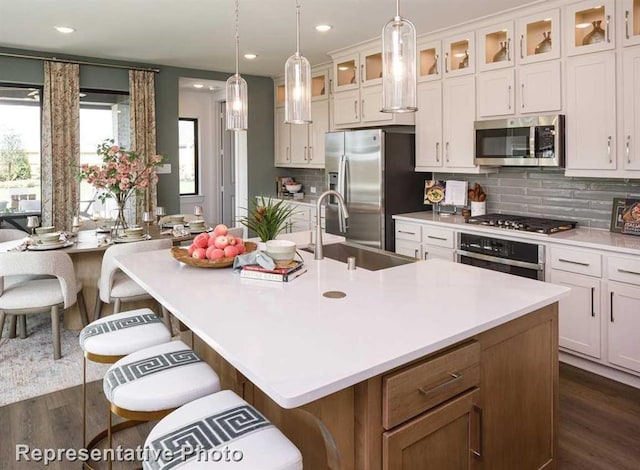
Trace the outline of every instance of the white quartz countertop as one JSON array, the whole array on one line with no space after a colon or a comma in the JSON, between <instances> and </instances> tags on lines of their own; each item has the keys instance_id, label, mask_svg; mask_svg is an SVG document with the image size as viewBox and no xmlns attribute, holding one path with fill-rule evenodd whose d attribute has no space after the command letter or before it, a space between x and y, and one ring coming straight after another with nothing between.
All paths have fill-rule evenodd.
<instances>
[{"instance_id":1,"label":"white quartz countertop","mask_svg":"<svg viewBox=\"0 0 640 470\"><path fill-rule=\"evenodd\" d=\"M318 399L443 348L554 302L569 293L568 288L436 259L418 262L374 272L360 268L348 271L345 264L329 259L315 261L312 254L301 252L309 271L289 283L244 279L226 269L202 269L186 266L173 259L167 250L130 255L116 261L121 268L238 370L283 408L294 408ZM347 296L341 299L326 298L322 294L328 291L343 291Z\"/></svg>"},{"instance_id":2,"label":"white quartz countertop","mask_svg":"<svg viewBox=\"0 0 640 470\"><path fill-rule=\"evenodd\" d=\"M460 231L484 233L499 236L503 238L508 238L540 241L547 243L555 243L579 247L607 250L634 255L640 255L640 236L613 233L602 229L594 229L578 227L574 229L549 235L518 231L465 223L464 217L457 215L444 215L431 212L413 212L393 215L393 219L417 223L427 223Z\"/></svg>"}]
</instances>

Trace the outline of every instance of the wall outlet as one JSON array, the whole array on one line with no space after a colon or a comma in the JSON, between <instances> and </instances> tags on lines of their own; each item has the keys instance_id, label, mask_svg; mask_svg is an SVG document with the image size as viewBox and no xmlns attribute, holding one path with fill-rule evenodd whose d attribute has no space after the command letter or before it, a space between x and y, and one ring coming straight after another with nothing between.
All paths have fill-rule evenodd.
<instances>
[{"instance_id":1,"label":"wall outlet","mask_svg":"<svg viewBox=\"0 0 640 470\"><path fill-rule=\"evenodd\" d=\"M312 186L308 189L310 189L310 193L312 194L316 194L316 187L314 186Z\"/></svg>"}]
</instances>

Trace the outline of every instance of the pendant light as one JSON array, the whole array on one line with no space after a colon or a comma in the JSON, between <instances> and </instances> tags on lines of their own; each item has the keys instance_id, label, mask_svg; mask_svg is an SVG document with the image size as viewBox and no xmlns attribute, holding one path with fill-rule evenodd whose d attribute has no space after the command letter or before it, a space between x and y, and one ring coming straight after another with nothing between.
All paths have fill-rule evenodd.
<instances>
[{"instance_id":1,"label":"pendant light","mask_svg":"<svg viewBox=\"0 0 640 470\"><path fill-rule=\"evenodd\" d=\"M235 74L230 77L226 83L226 129L237 131L248 129L248 98L247 83L239 74L239 0L235 0L235 39L236 43L235 52Z\"/></svg>"},{"instance_id":2,"label":"pendant light","mask_svg":"<svg viewBox=\"0 0 640 470\"><path fill-rule=\"evenodd\" d=\"M311 115L311 76L310 65L307 59L300 55L300 5L299 0L296 0L296 52L287 61L285 65L285 118L284 122L290 124L306 124L312 122Z\"/></svg>"},{"instance_id":3,"label":"pendant light","mask_svg":"<svg viewBox=\"0 0 640 470\"><path fill-rule=\"evenodd\" d=\"M399 15L399 0L396 0L396 16L386 23L382 31L382 64L383 106L380 112L395 113L413 112L417 111L416 92L416 33L414 25L408 20Z\"/></svg>"}]
</instances>

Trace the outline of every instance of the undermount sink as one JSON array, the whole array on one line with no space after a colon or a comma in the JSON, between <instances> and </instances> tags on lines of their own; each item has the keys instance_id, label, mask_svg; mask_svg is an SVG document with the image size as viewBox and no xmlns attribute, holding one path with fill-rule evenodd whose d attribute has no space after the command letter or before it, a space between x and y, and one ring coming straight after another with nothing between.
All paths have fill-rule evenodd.
<instances>
[{"instance_id":1,"label":"undermount sink","mask_svg":"<svg viewBox=\"0 0 640 470\"><path fill-rule=\"evenodd\" d=\"M355 257L356 261L356 266L367 270L374 271L380 270L415 262L416 259L406 256L374 248L347 242L323 245L323 253L325 257L342 262L347 263L347 258L351 256ZM302 250L311 253L315 252L312 245Z\"/></svg>"}]
</instances>

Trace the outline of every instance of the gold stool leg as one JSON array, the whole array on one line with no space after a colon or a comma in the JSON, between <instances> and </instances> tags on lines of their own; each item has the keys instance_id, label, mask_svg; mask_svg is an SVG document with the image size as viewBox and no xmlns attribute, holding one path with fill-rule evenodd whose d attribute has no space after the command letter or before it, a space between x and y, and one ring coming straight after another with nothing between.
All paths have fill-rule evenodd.
<instances>
[{"instance_id":1,"label":"gold stool leg","mask_svg":"<svg viewBox=\"0 0 640 470\"><path fill-rule=\"evenodd\" d=\"M109 404L108 407L108 431L107 429L108 437L108 450L111 450L113 448L112 444L112 414L111 409ZM111 455L109 452L107 456L108 466L108 470L112 470L112 462Z\"/></svg>"},{"instance_id":2,"label":"gold stool leg","mask_svg":"<svg viewBox=\"0 0 640 470\"><path fill-rule=\"evenodd\" d=\"M86 356L83 355L83 411L82 415L83 419L83 448L87 449L86 448L86 432L87 410L87 406L86 402L87 397L86 390L86 375L87 361Z\"/></svg>"}]
</instances>

